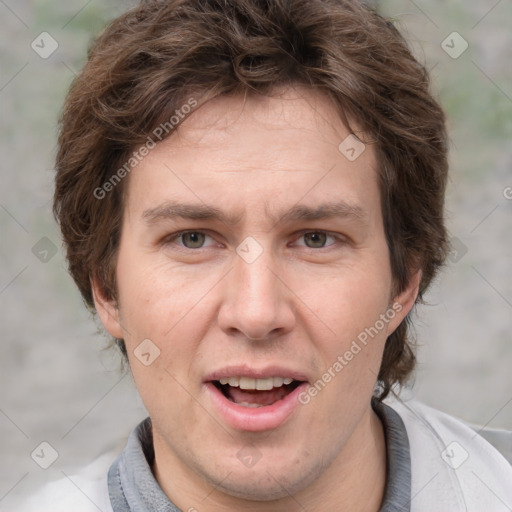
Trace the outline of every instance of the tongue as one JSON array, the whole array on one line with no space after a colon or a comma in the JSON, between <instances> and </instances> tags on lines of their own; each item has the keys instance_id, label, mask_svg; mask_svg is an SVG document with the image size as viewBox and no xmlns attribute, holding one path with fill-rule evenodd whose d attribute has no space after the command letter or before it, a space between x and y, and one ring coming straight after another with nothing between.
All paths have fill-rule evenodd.
<instances>
[{"instance_id":1,"label":"tongue","mask_svg":"<svg viewBox=\"0 0 512 512\"><path fill-rule=\"evenodd\" d=\"M243 402L252 403L264 406L270 405L284 397L291 392L286 386L278 387L268 391L252 390L243 390L237 387L228 386L226 391L227 397L236 403L241 403Z\"/></svg>"}]
</instances>

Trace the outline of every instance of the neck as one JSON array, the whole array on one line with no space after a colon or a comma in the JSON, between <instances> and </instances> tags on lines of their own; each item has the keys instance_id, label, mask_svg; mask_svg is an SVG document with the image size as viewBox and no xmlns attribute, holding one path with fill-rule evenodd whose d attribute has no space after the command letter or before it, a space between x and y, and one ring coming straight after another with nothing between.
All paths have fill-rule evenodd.
<instances>
[{"instance_id":1,"label":"neck","mask_svg":"<svg viewBox=\"0 0 512 512\"><path fill-rule=\"evenodd\" d=\"M386 448L384 432L381 421L370 406L354 432L336 458L313 483L295 494L281 499L269 501L253 501L239 498L223 492L207 482L189 468L183 465L182 461L166 448L163 441L158 436L154 437L155 457L153 472L162 490L177 507L183 510L206 512L278 512L285 510L292 512L303 512L307 510L338 511L378 512L384 496L386 481Z\"/></svg>"}]
</instances>

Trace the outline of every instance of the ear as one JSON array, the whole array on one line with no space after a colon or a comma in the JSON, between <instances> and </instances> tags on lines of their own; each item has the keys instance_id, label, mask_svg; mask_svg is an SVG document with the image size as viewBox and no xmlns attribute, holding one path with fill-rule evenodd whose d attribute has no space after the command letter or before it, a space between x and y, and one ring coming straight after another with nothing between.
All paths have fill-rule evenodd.
<instances>
[{"instance_id":1,"label":"ear","mask_svg":"<svg viewBox=\"0 0 512 512\"><path fill-rule=\"evenodd\" d=\"M388 336L392 334L400 324L406 316L412 309L416 301L418 294L422 275L421 270L417 270L411 277L407 285L400 294L393 298L392 305L392 309L397 313L388 325Z\"/></svg>"},{"instance_id":2,"label":"ear","mask_svg":"<svg viewBox=\"0 0 512 512\"><path fill-rule=\"evenodd\" d=\"M111 336L121 339L124 338L123 330L121 325L119 309L114 300L106 298L104 291L96 276L91 279L91 285L94 302L96 310L104 327Z\"/></svg>"}]
</instances>

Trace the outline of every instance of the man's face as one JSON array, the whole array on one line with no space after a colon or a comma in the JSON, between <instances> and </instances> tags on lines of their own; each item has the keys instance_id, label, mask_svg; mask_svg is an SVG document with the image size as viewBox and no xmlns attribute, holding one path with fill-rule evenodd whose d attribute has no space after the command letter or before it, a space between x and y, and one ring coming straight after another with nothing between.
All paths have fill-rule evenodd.
<instances>
[{"instance_id":1,"label":"man's face","mask_svg":"<svg viewBox=\"0 0 512 512\"><path fill-rule=\"evenodd\" d=\"M308 89L287 89L279 98L216 98L195 111L170 138L158 144L130 174L117 267L119 310L95 296L100 316L111 334L125 340L135 382L153 423L157 467L171 468L177 482L210 492L212 486L223 493L255 500L267 500L300 492L332 468L342 469L368 439L372 413L370 404L387 336L398 326L415 298L392 297L392 279L380 205L375 152L370 145L352 162L353 152L337 148L350 134L327 99ZM220 214L222 218L195 215L194 210ZM333 215L327 206L337 206ZM309 389L316 383L318 392Z\"/></svg>"}]
</instances>

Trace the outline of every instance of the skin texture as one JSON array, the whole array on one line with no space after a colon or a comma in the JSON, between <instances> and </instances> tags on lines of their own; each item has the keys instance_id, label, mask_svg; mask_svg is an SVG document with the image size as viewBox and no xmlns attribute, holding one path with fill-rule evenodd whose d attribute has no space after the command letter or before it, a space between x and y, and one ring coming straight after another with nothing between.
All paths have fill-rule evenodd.
<instances>
[{"instance_id":1,"label":"skin texture","mask_svg":"<svg viewBox=\"0 0 512 512\"><path fill-rule=\"evenodd\" d=\"M385 444L382 426L370 404L387 336L396 328L415 303L419 274L412 277L409 287L396 297L392 297L392 278L381 213L375 152L371 145L352 163L337 148L350 133L327 98L312 90L296 87L283 89L274 97L219 97L198 108L171 137L158 144L130 174L117 267L118 303L106 301L97 283L93 282L95 303L102 322L111 335L125 340L135 382L153 422L155 461L153 471L164 492L182 510L214 511L347 510L378 511L385 487ZM245 364L258 369L275 364L305 373L310 384L318 380L365 328L372 326L394 303L400 310L307 405L298 406L284 424L272 430L253 432L229 427L213 405L203 382L206 375L227 365ZM240 218L236 226L215 220L157 219L151 222L143 214L169 201L213 206ZM297 204L313 207L328 201L343 201L360 209L359 215L314 220L280 221L282 214ZM160 348L160 355L147 367L134 356L134 349L147 338ZM259 242L262 253L250 264L235 251L249 235ZM262 456L251 469L242 464L236 453L246 445ZM201 231L193 238L172 236L182 230Z\"/></svg>"}]
</instances>

